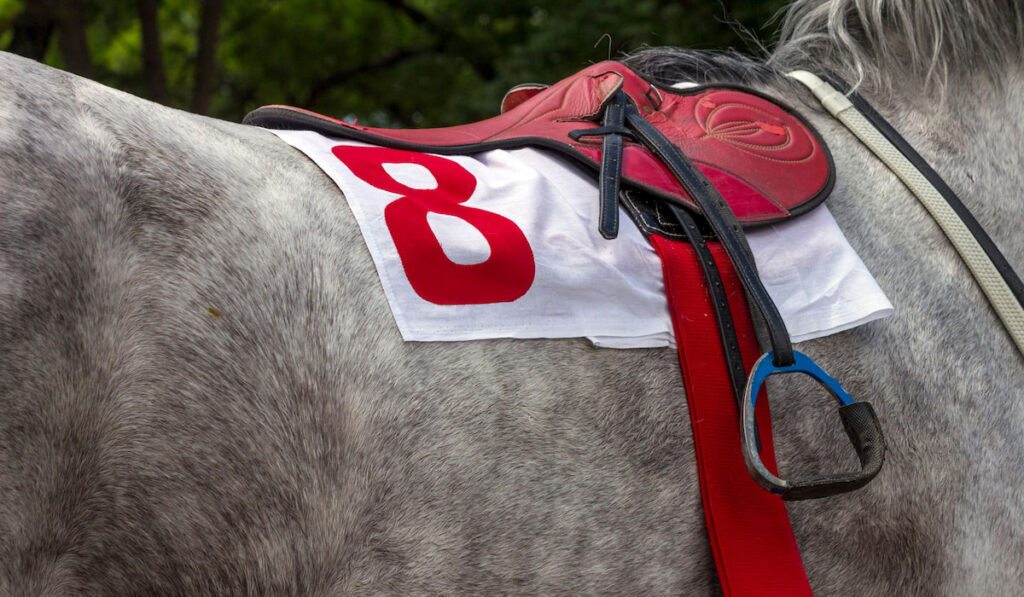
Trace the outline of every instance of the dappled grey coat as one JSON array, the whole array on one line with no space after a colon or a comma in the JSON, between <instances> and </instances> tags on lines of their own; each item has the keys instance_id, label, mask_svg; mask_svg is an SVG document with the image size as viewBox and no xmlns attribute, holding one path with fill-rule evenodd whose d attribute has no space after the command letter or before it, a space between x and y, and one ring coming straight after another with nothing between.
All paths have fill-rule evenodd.
<instances>
[{"instance_id":1,"label":"dappled grey coat","mask_svg":"<svg viewBox=\"0 0 1024 597\"><path fill-rule=\"evenodd\" d=\"M13 56L0 54L0 594L5 595L288 595L500 593L705 594L718 591L700 504L690 427L676 356L671 350L600 351L581 340L406 344L399 336L359 231L338 190L312 163L265 131L175 112ZM652 50L631 61L658 79L742 80L807 113L833 149L839 174L830 209L898 309L895 317L800 346L880 412L890 448L886 469L866 490L828 500L791 504L791 518L812 585L820 595L1007 595L1024 587L1024 364L944 236L899 182L798 88L772 69L830 67L853 79L956 189L1018 269L1024 268L1024 123L1021 9L1013 0L976 0L969 11L953 0L804 0L785 22L785 42L766 68L736 57ZM853 465L827 402L801 382L779 381L772 395L782 468L812 472Z\"/></svg>"}]
</instances>

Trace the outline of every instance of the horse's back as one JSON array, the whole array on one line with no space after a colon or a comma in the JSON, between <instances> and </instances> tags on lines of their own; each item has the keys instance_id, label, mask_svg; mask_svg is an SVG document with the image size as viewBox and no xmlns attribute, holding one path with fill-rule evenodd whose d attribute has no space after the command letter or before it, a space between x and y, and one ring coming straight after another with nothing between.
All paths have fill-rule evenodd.
<instances>
[{"instance_id":1,"label":"horse's back","mask_svg":"<svg viewBox=\"0 0 1024 597\"><path fill-rule=\"evenodd\" d=\"M0 593L192 594L504 593L705 593L715 590L714 569L701 514L690 427L676 356L669 350L612 351L591 348L583 340L403 344L355 222L334 185L310 162L269 133L169 110L9 55L0 58L0 286ZM835 153L839 180L829 205L898 309L894 318L803 345L859 397L874 401L889 438L890 459L878 479L854 495L790 507L814 589L830 594L1002 592L1020 584L1020 568L1004 564L1024 551L1020 534L1020 364L941 234L888 173L820 113L813 118ZM833 466L847 445L837 429L819 429L824 400L784 381L772 396L783 465L798 471ZM971 171L991 185L1000 166L976 164ZM1011 239L1009 257L1019 264L1021 252ZM996 222L997 241L1013 222ZM965 198L993 192L983 185Z\"/></svg>"},{"instance_id":2,"label":"horse's back","mask_svg":"<svg viewBox=\"0 0 1024 597\"><path fill-rule=\"evenodd\" d=\"M0 399L4 415L0 420L0 593L23 594L62 590L95 593L331 594L382 590L427 592L528 590L585 592L710 590L714 572L701 523L687 413L671 351L600 351L580 341L405 344L397 333L368 253L342 197L314 165L268 133L173 111L7 54L0 57L0 233Z\"/></svg>"}]
</instances>

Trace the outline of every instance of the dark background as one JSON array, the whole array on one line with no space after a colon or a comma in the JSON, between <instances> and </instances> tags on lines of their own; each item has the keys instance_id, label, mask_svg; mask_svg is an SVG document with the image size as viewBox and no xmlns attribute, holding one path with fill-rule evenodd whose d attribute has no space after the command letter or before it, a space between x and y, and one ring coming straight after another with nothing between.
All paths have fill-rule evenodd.
<instances>
[{"instance_id":1,"label":"dark background","mask_svg":"<svg viewBox=\"0 0 1024 597\"><path fill-rule=\"evenodd\" d=\"M569 0L548 2L509 0L0 0L0 49L30 57L166 105L234 121L259 105L278 103L296 105L338 117L357 117L365 124L384 126L438 126L482 119L496 113L499 100L508 88L520 82L553 82L589 64L647 46L665 45L758 52L757 40L769 45L774 27L769 23L786 0Z\"/></svg>"}]
</instances>

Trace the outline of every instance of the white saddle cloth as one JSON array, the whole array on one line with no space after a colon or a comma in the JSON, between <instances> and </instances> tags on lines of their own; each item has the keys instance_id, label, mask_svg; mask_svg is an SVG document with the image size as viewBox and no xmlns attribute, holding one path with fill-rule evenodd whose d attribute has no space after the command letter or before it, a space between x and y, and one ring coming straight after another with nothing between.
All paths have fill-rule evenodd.
<instances>
[{"instance_id":1,"label":"white saddle cloth","mask_svg":"<svg viewBox=\"0 0 1024 597\"><path fill-rule=\"evenodd\" d=\"M403 195L382 190L358 177L331 150L338 145L365 146L352 141L332 139L311 131L272 131L313 160L342 190L357 220L374 261L401 334L406 341L453 341L492 338L550 338L585 337L598 346L616 348L676 346L658 255L620 207L620 231L617 239L606 240L598 232L598 190L595 182L557 154L534 149L495 150L469 156L443 156L470 173L477 180L474 191L462 205L498 214L512 221L528 240L536 270L527 291L513 301L482 304L437 304L421 297L408 279L385 218L384 209ZM795 343L834 333L892 314L892 305L845 238L826 207L822 206L792 221L750 231L747 235L762 281L777 304ZM430 228L450 262L466 266L486 262L492 253L486 237L460 217L430 212L426 217ZM411 189L436 189L438 182L426 167L397 161L382 166L392 180Z\"/></svg>"}]
</instances>

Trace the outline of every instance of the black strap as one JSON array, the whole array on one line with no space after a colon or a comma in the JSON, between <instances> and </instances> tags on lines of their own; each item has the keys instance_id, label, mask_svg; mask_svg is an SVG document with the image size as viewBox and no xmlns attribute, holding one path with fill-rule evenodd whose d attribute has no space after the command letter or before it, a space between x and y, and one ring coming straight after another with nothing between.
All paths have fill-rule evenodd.
<instances>
[{"instance_id":1,"label":"black strap","mask_svg":"<svg viewBox=\"0 0 1024 597\"><path fill-rule=\"evenodd\" d=\"M612 102L605 108L604 130L609 131L603 138L602 159L599 176L600 194L599 230L604 238L613 240L618 234L618 200L622 168L623 140L623 133L628 134L628 130L624 128L624 106L621 100Z\"/></svg>"},{"instance_id":2,"label":"black strap","mask_svg":"<svg viewBox=\"0 0 1024 597\"><path fill-rule=\"evenodd\" d=\"M618 232L618 202L622 169L623 135L630 135L631 131L624 126L625 95L620 93L612 97L605 107L603 126L591 129L570 130L569 137L577 141L586 136L602 136L602 158L599 175L599 231L605 239L615 239Z\"/></svg>"},{"instance_id":3,"label":"black strap","mask_svg":"<svg viewBox=\"0 0 1024 597\"><path fill-rule=\"evenodd\" d=\"M728 298L717 265L702 233L693 217L685 210L674 204L668 204L669 209L680 225L687 240L694 248L697 259L705 279L715 314L717 326L730 380L739 411L742 412L742 405L747 379L747 374L742 358L729 305ZM755 427L754 438L757 450L761 450L759 431Z\"/></svg>"},{"instance_id":4,"label":"black strap","mask_svg":"<svg viewBox=\"0 0 1024 597\"><path fill-rule=\"evenodd\" d=\"M633 131L633 137L658 157L682 185L700 209L732 262L750 301L765 320L770 343L774 352L773 363L781 367L794 364L793 350L785 324L773 301L760 280L750 251L739 223L721 194L693 164L684 153L643 117L632 102L626 102L625 109L627 126Z\"/></svg>"},{"instance_id":5,"label":"black strap","mask_svg":"<svg viewBox=\"0 0 1024 597\"><path fill-rule=\"evenodd\" d=\"M738 404L740 407L747 378L747 374L741 357L727 297L717 266L702 234L693 218L683 209L673 204L668 204L672 213L677 218L688 241L694 248L702 271L706 280L717 320L720 338L723 349L730 378Z\"/></svg>"}]
</instances>

